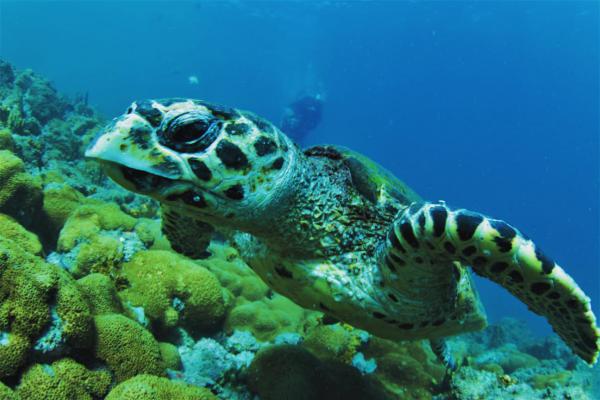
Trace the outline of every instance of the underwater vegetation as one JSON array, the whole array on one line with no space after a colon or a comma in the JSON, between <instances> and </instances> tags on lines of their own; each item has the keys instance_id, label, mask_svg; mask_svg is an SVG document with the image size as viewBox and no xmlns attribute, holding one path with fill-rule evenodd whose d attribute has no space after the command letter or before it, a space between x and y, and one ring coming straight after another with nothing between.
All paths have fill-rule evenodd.
<instances>
[{"instance_id":1,"label":"underwater vegetation","mask_svg":"<svg viewBox=\"0 0 600 400\"><path fill-rule=\"evenodd\" d=\"M197 261L175 253L161 231L158 203L121 189L105 177L96 165L83 160L83 150L107 121L81 99L70 99L57 92L47 80L29 70L17 70L6 61L0 61L0 400L9 399L245 399L467 399L600 399L599 371L578 360L557 336L535 337L522 322L508 319L479 332L451 338L449 347L461 366L450 379L425 341L393 342L370 335L318 312L306 310L269 288L242 260L237 251L218 239L210 244L208 257Z\"/></svg>"}]
</instances>

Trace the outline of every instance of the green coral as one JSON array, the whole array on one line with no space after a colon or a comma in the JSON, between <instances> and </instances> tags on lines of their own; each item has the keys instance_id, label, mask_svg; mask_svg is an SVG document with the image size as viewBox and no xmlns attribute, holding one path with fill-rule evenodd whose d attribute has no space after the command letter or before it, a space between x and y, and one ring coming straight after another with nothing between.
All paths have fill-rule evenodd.
<instances>
[{"instance_id":1,"label":"green coral","mask_svg":"<svg viewBox=\"0 0 600 400\"><path fill-rule=\"evenodd\" d=\"M176 346L170 343L164 342L160 342L159 346L162 359L163 359L165 368L174 370L178 370L182 368L181 358L178 350Z\"/></svg>"},{"instance_id":2,"label":"green coral","mask_svg":"<svg viewBox=\"0 0 600 400\"><path fill-rule=\"evenodd\" d=\"M91 273L101 273L112 276L115 272L115 266L119 265L123 258L123 254L120 243L116 238L101 236L93 236L88 242L82 243L81 247L76 257L76 261L74 266L70 271L72 275L76 278L82 277Z\"/></svg>"},{"instance_id":3,"label":"green coral","mask_svg":"<svg viewBox=\"0 0 600 400\"><path fill-rule=\"evenodd\" d=\"M123 312L123 310L114 285L111 279L105 275L98 273L92 273L76 281L81 292L88 304L93 315L110 314Z\"/></svg>"},{"instance_id":4,"label":"green coral","mask_svg":"<svg viewBox=\"0 0 600 400\"><path fill-rule=\"evenodd\" d=\"M94 317L96 332L94 351L94 356L104 362L114 374L116 381L120 382L139 374L164 375L164 366L158 343L150 332L136 322L120 314L105 314Z\"/></svg>"},{"instance_id":5,"label":"green coral","mask_svg":"<svg viewBox=\"0 0 600 400\"><path fill-rule=\"evenodd\" d=\"M116 204L99 202L97 203L84 205L78 208L72 213L62 229L58 243L58 250L65 252L71 250L78 244L84 241L93 239L102 230L110 230L133 231L137 221L132 217L122 212Z\"/></svg>"},{"instance_id":6,"label":"green coral","mask_svg":"<svg viewBox=\"0 0 600 400\"><path fill-rule=\"evenodd\" d=\"M338 361L349 365L362 343L358 331L347 325L337 324L333 325L321 325L310 330L302 345L321 359L326 359Z\"/></svg>"},{"instance_id":7,"label":"green coral","mask_svg":"<svg viewBox=\"0 0 600 400\"><path fill-rule=\"evenodd\" d=\"M122 212L116 204L88 200L85 204L75 209L71 214L61 230L57 245L58 252L63 254L75 249L73 256L75 261L69 267L70 271L77 279L91 273L99 272L116 278L125 258L124 248L122 243L123 235L133 235L138 238L142 246L150 246L154 240L154 236L147 220L140 221Z\"/></svg>"},{"instance_id":8,"label":"green coral","mask_svg":"<svg viewBox=\"0 0 600 400\"><path fill-rule=\"evenodd\" d=\"M105 400L209 400L219 400L207 389L193 386L180 382L171 381L165 378L149 375L138 375L116 386L107 396Z\"/></svg>"},{"instance_id":9,"label":"green coral","mask_svg":"<svg viewBox=\"0 0 600 400\"><path fill-rule=\"evenodd\" d=\"M18 398L17 394L7 386L0 382L0 400L17 400Z\"/></svg>"},{"instance_id":10,"label":"green coral","mask_svg":"<svg viewBox=\"0 0 600 400\"><path fill-rule=\"evenodd\" d=\"M90 371L84 366L71 359L65 358L48 365L34 364L23 375L21 381L16 390L17 395L24 399L34 400L59 399L67 399L90 400L105 397L111 382L111 375L106 371Z\"/></svg>"},{"instance_id":11,"label":"green coral","mask_svg":"<svg viewBox=\"0 0 600 400\"><path fill-rule=\"evenodd\" d=\"M3 228L1 233L4 237L14 241L16 245L26 252L31 254L38 255L42 255L42 246L37 236L27 230L15 220L11 217L0 213L0 226Z\"/></svg>"},{"instance_id":12,"label":"green coral","mask_svg":"<svg viewBox=\"0 0 600 400\"><path fill-rule=\"evenodd\" d=\"M206 269L172 252L156 250L150 250L137 253L130 262L123 265L122 276L129 286L119 294L124 302L134 307L142 307L146 317L160 328L184 327L192 333L197 333L213 330L218 327L223 319L226 310L223 290L215 276Z\"/></svg>"},{"instance_id":13,"label":"green coral","mask_svg":"<svg viewBox=\"0 0 600 400\"><path fill-rule=\"evenodd\" d=\"M27 227L31 225L36 219L42 206L42 193L40 180L25 172L25 166L22 160L7 150L0 150L0 213L8 214Z\"/></svg>"},{"instance_id":14,"label":"green coral","mask_svg":"<svg viewBox=\"0 0 600 400\"><path fill-rule=\"evenodd\" d=\"M81 193L66 184L52 184L44 187L43 208L45 219L44 224L47 238L56 238L70 215L73 211L83 203L85 199Z\"/></svg>"},{"instance_id":15,"label":"green coral","mask_svg":"<svg viewBox=\"0 0 600 400\"><path fill-rule=\"evenodd\" d=\"M13 139L11 131L7 129L0 129L0 150L6 150L14 153L16 148L16 145L14 139Z\"/></svg>"},{"instance_id":16,"label":"green coral","mask_svg":"<svg viewBox=\"0 0 600 400\"><path fill-rule=\"evenodd\" d=\"M78 348L86 345L91 335L91 318L87 304L78 290L73 279L67 273L52 265L44 263L41 259L24 251L17 243L0 235L0 333L7 335L8 343L0 348L3 356L0 371L0 377L10 376L25 362L24 352L32 343L41 338L45 328L51 325L51 312L55 312L60 321L60 343L50 343L50 350L62 343L70 348Z\"/></svg>"}]
</instances>

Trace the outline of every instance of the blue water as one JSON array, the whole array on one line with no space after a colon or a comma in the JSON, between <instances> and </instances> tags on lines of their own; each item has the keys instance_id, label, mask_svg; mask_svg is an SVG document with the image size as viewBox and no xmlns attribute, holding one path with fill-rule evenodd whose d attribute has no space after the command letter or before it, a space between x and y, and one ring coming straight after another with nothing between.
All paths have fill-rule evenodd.
<instances>
[{"instance_id":1,"label":"blue water","mask_svg":"<svg viewBox=\"0 0 600 400\"><path fill-rule=\"evenodd\" d=\"M322 3L228 2L220 3L168 2L1 2L0 7L0 56L22 68L31 68L53 80L58 89L67 93L89 93L90 102L108 117L121 113L133 99L152 97L194 97L247 109L278 122L285 106L303 91L319 92L326 98L322 125L307 138L307 144L338 143L357 149L384 164L426 198L476 210L509 221L532 237L575 278L591 297L596 313L600 312L599 213L599 9L598 2L440 2ZM523 305L492 283L477 281L492 321L506 314L529 320L540 332L548 329L544 321L531 315ZM199 84L190 84L189 76L196 76Z\"/></svg>"}]
</instances>

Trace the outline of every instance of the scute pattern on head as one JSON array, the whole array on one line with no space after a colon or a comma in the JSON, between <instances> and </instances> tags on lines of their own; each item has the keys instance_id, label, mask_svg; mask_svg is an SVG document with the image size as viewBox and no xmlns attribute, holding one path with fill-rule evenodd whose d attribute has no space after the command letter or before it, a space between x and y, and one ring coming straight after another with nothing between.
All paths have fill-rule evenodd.
<instances>
[{"instance_id":1,"label":"scute pattern on head","mask_svg":"<svg viewBox=\"0 0 600 400\"><path fill-rule=\"evenodd\" d=\"M286 176L289 165L295 161L295 153L289 151L290 145L289 139L268 122L250 113L197 100L183 99L156 99L132 103L126 113L114 121L88 151L89 156L96 157L117 168L107 168L107 172L118 182L127 188L153 197L172 206L191 207L206 215L222 218L234 212L236 207L265 204L275 193L278 182Z\"/></svg>"}]
</instances>

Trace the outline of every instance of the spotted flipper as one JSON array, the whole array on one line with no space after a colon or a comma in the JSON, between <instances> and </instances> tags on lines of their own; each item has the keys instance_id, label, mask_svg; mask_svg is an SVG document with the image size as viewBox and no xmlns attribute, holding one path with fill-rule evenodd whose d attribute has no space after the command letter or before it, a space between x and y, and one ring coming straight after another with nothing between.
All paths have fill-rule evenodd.
<instances>
[{"instance_id":1,"label":"spotted flipper","mask_svg":"<svg viewBox=\"0 0 600 400\"><path fill-rule=\"evenodd\" d=\"M430 261L427 265L447 266L449 262L459 262L464 265L470 265L477 274L498 283L528 305L529 309L547 319L555 331L578 356L590 364L595 363L600 349L600 331L596 325L596 319L590 307L590 300L567 273L553 261L542 253L533 242L507 223L462 209L452 210L444 204L425 203L415 204L406 209L394 223L387 239L386 263L399 270L412 262L412 256Z\"/></svg>"},{"instance_id":2,"label":"spotted flipper","mask_svg":"<svg viewBox=\"0 0 600 400\"><path fill-rule=\"evenodd\" d=\"M162 231L169 241L173 250L188 257L196 259L207 258L210 254L207 250L212 236L214 232L214 228L209 224L191 218L165 206L162 206Z\"/></svg>"},{"instance_id":3,"label":"spotted flipper","mask_svg":"<svg viewBox=\"0 0 600 400\"><path fill-rule=\"evenodd\" d=\"M443 364L448 371L455 371L457 368L457 364L451 352L448 344L446 340L442 338L436 338L434 339L430 339L429 341L432 352L436 355L437 359Z\"/></svg>"}]
</instances>

